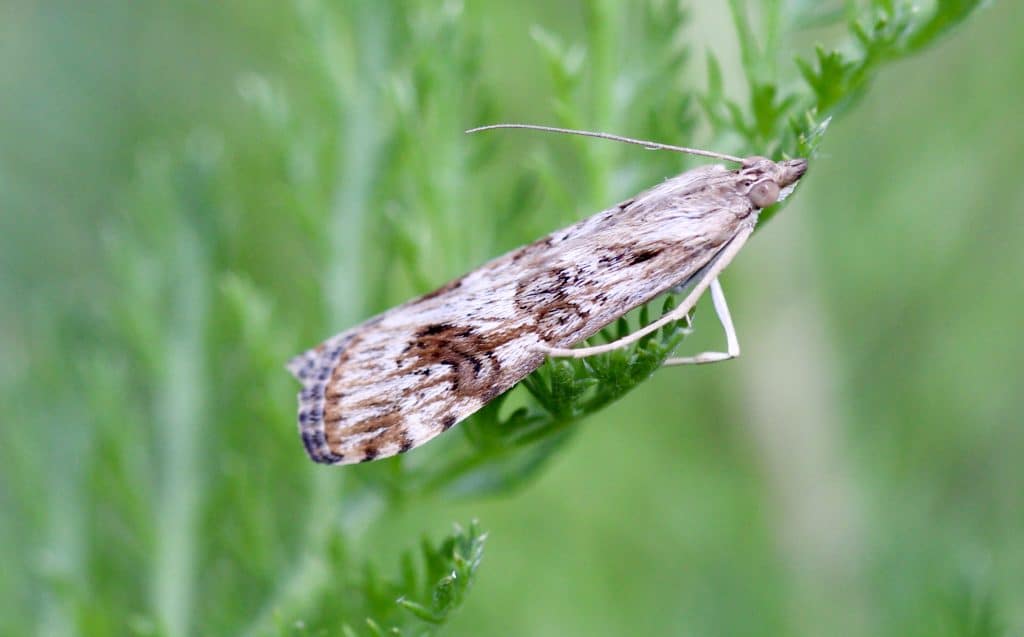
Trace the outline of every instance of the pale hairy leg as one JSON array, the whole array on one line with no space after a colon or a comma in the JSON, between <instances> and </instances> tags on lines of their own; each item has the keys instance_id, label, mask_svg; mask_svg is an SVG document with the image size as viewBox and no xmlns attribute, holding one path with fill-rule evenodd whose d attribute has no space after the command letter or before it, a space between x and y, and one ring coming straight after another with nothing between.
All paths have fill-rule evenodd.
<instances>
[{"instance_id":1,"label":"pale hairy leg","mask_svg":"<svg viewBox=\"0 0 1024 637\"><path fill-rule=\"evenodd\" d=\"M740 353L740 348L737 336L720 282L716 278L710 285L711 296L716 314L725 332L727 341L727 352L703 352L692 356L671 358L665 360L663 366L694 364L701 364L725 361L738 357Z\"/></svg>"}]
</instances>

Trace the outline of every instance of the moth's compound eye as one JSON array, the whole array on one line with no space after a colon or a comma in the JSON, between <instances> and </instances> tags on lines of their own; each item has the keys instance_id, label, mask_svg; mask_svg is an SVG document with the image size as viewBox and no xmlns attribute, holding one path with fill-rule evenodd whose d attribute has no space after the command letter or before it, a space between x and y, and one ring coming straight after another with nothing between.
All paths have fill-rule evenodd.
<instances>
[{"instance_id":1,"label":"moth's compound eye","mask_svg":"<svg viewBox=\"0 0 1024 637\"><path fill-rule=\"evenodd\" d=\"M748 193L748 197L753 204L758 208L764 208L771 205L777 201L780 191L778 186L773 180L763 180L754 185Z\"/></svg>"}]
</instances>

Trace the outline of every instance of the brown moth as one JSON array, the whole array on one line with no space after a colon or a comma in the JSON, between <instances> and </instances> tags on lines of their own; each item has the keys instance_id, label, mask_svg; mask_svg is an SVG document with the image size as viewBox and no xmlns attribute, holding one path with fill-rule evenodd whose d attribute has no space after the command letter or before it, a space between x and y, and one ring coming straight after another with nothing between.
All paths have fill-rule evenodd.
<instances>
[{"instance_id":1,"label":"brown moth","mask_svg":"<svg viewBox=\"0 0 1024 637\"><path fill-rule=\"evenodd\" d=\"M432 292L389 310L333 337L288 362L288 369L304 386L298 396L300 436L311 459L319 463L348 464L393 456L421 445L460 422L538 368L548 356L589 356L625 346L666 324L684 318L708 287L727 336L728 353L709 352L686 358L670 359L665 364L705 363L737 357L739 346L717 277L753 232L761 209L788 197L807 168L806 159L775 161L760 157L741 158L597 133L523 125L495 125L582 134L718 158L740 164L734 170L715 164L687 171L599 213L495 259ZM671 312L619 341L595 347L569 349L631 310L671 290L689 286L687 297Z\"/></svg>"}]
</instances>

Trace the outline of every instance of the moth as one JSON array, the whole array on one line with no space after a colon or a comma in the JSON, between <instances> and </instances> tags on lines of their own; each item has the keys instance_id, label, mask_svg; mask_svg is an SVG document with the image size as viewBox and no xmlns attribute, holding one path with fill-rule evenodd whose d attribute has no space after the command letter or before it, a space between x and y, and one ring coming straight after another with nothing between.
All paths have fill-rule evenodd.
<instances>
[{"instance_id":1,"label":"moth","mask_svg":"<svg viewBox=\"0 0 1024 637\"><path fill-rule=\"evenodd\" d=\"M716 163L684 172L588 218L499 257L429 293L372 318L291 359L286 368L304 385L298 396L298 425L309 458L323 464L347 464L389 457L413 449L452 427L510 388L541 365L547 357L585 357L624 347L669 323L684 319L709 287L713 305L726 334L727 350L665 360L667 365L716 362L739 356L739 344L718 277L752 234L761 210L787 197L808 168L806 159L775 161L757 156L744 158L600 133L521 124L501 124L473 129L524 128L590 136L710 157L736 164L734 169ZM670 290L688 289L683 302L654 322L612 343L590 347L572 348L633 309Z\"/></svg>"}]
</instances>

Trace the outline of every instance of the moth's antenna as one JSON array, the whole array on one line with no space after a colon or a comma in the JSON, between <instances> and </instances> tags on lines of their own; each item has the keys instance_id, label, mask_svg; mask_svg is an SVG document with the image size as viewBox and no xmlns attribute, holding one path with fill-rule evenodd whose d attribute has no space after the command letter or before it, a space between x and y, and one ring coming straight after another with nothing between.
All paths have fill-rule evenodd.
<instances>
[{"instance_id":1,"label":"moth's antenna","mask_svg":"<svg viewBox=\"0 0 1024 637\"><path fill-rule=\"evenodd\" d=\"M743 164L743 159L738 157L716 152L664 144L651 141L636 139L607 133L528 124L495 124L469 129L465 133L472 133L496 129L525 129L568 134L592 137L639 145L649 149L660 150L669 150L699 156L714 158Z\"/></svg>"}]
</instances>

